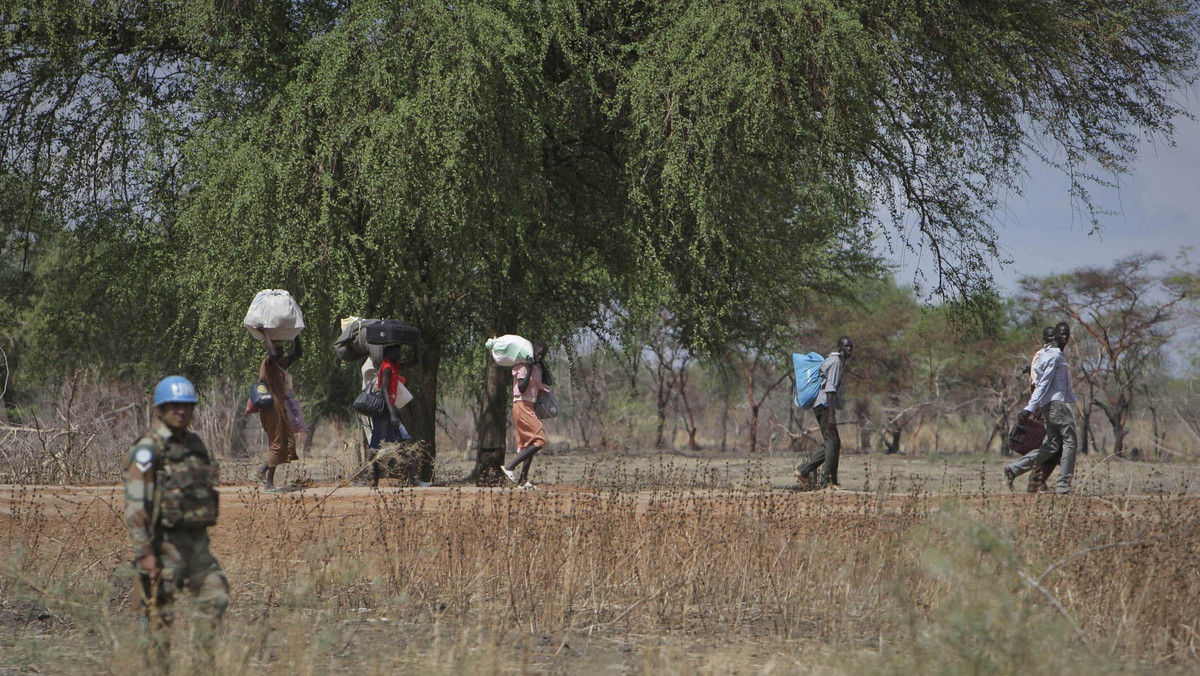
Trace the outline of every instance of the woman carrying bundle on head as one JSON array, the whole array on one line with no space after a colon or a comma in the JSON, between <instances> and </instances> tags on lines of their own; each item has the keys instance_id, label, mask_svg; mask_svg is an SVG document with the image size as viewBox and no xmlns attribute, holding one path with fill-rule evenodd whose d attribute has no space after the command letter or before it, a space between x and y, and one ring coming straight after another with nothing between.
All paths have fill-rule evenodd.
<instances>
[{"instance_id":1,"label":"woman carrying bundle on head","mask_svg":"<svg viewBox=\"0 0 1200 676\"><path fill-rule=\"evenodd\" d=\"M258 471L259 480L265 490L272 491L276 489L274 482L275 471L278 466L298 459L296 448L296 433L303 430L303 417L295 418L293 413L298 413L298 406L291 407L287 401L292 395L290 383L292 377L286 370L303 356L299 335L292 340L293 352L287 355L283 346L275 344L264 331L267 353L260 365L259 380L266 384L272 396L272 404L258 411L262 427L268 438L269 444L266 461Z\"/></svg>"},{"instance_id":2,"label":"woman carrying bundle on head","mask_svg":"<svg viewBox=\"0 0 1200 676\"><path fill-rule=\"evenodd\" d=\"M296 434L306 431L300 407L292 392L291 377L287 369L301 358L302 350L299 335L305 327L300 307L290 293L281 289L264 289L256 294L242 323L255 339L264 340L267 353L260 364L259 381L252 390L246 409L247 414L258 413L269 442L266 460L257 473L264 490L275 491L274 476L278 466L298 459ZM288 355L280 341L292 340L292 352Z\"/></svg>"},{"instance_id":3,"label":"woman carrying bundle on head","mask_svg":"<svg viewBox=\"0 0 1200 676\"><path fill-rule=\"evenodd\" d=\"M538 342L533 347L533 358L531 362L519 362L512 366L513 382L513 418L517 450L517 456L508 464L502 467L504 474L515 483L530 486L527 482L529 469L534 455L548 444L542 423L535 409L540 394L549 394L553 378L543 362L548 350L547 344ZM520 476L515 475L517 465L522 465Z\"/></svg>"}]
</instances>

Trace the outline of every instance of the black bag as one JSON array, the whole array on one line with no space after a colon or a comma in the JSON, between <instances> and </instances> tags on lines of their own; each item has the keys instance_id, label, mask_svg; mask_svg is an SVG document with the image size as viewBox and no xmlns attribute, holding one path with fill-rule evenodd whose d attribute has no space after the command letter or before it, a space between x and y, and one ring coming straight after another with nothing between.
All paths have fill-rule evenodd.
<instances>
[{"instance_id":1,"label":"black bag","mask_svg":"<svg viewBox=\"0 0 1200 676\"><path fill-rule=\"evenodd\" d=\"M543 392L537 397L534 408L535 413L539 419L545 419L554 418L558 415L559 409L557 402L552 392Z\"/></svg>"},{"instance_id":2,"label":"black bag","mask_svg":"<svg viewBox=\"0 0 1200 676\"><path fill-rule=\"evenodd\" d=\"M249 397L251 403L257 410L261 411L274 405L274 398L267 384L263 381L259 381L251 387Z\"/></svg>"},{"instance_id":3,"label":"black bag","mask_svg":"<svg viewBox=\"0 0 1200 676\"><path fill-rule=\"evenodd\" d=\"M1028 418L1023 422L1015 425L1009 435L1009 447L1012 452L1023 455L1040 447L1045 439L1046 433L1045 425L1035 418Z\"/></svg>"},{"instance_id":4,"label":"black bag","mask_svg":"<svg viewBox=\"0 0 1200 676\"><path fill-rule=\"evenodd\" d=\"M388 411L383 393L372 386L369 386L361 391L352 404L353 409L359 413L374 418L381 416Z\"/></svg>"},{"instance_id":5,"label":"black bag","mask_svg":"<svg viewBox=\"0 0 1200 676\"><path fill-rule=\"evenodd\" d=\"M357 319L348 325L334 342L335 351L342 360L348 362L355 362L368 356L368 347L361 327L379 321L371 319Z\"/></svg>"},{"instance_id":6,"label":"black bag","mask_svg":"<svg viewBox=\"0 0 1200 676\"><path fill-rule=\"evenodd\" d=\"M370 344L391 345L395 344L416 345L420 343L420 333L418 329L403 321L394 319L388 319L364 325L361 330L366 333L366 342Z\"/></svg>"},{"instance_id":7,"label":"black bag","mask_svg":"<svg viewBox=\"0 0 1200 676\"><path fill-rule=\"evenodd\" d=\"M401 367L414 366L418 361L418 347L420 339L420 330L404 321L393 319L371 321L364 323L358 334L359 345L364 348L377 366L381 364L386 353Z\"/></svg>"}]
</instances>

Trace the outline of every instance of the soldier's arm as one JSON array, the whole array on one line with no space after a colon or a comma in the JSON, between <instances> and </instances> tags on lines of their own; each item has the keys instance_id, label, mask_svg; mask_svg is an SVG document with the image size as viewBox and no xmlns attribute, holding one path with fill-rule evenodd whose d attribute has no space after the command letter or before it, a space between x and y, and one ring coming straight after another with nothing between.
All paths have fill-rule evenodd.
<instances>
[{"instance_id":1,"label":"soldier's arm","mask_svg":"<svg viewBox=\"0 0 1200 676\"><path fill-rule=\"evenodd\" d=\"M156 451L152 444L140 442L130 450L125 471L125 507L126 523L134 551L134 558L143 569L153 571L157 566L153 545L153 531L150 514L147 510L147 504L154 490L153 462Z\"/></svg>"}]
</instances>

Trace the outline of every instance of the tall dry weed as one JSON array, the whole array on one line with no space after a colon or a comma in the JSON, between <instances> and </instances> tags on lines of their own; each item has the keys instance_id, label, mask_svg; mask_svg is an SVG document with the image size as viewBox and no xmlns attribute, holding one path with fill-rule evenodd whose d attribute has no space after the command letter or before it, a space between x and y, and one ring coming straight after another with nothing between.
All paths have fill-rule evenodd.
<instances>
[{"instance_id":1,"label":"tall dry weed","mask_svg":"<svg viewBox=\"0 0 1200 676\"><path fill-rule=\"evenodd\" d=\"M298 493L271 496L246 490L227 495L221 524L213 530L214 548L233 582L233 603L219 663L226 673L392 673L407 670L583 671L611 666L627 671L728 671L733 659L750 659L750 670L791 672L808 668L856 673L1136 673L1149 663L1184 673L1200 664L1194 627L1200 592L1197 502L1187 498L1016 500L984 496L945 501L920 493L891 494L882 480L877 491L851 495L774 492L731 483L712 490L704 472L680 473L667 461L634 481L640 490L622 490L614 479L604 487L550 491L392 491L348 500ZM34 654L28 622L10 630L21 638L23 664L119 666L132 659L134 626L121 609L125 545L119 520L105 499L44 494L41 489L11 493L4 504L2 596L64 619L44 630L87 649L70 658ZM179 632L179 665L191 664L185 623Z\"/></svg>"}]
</instances>

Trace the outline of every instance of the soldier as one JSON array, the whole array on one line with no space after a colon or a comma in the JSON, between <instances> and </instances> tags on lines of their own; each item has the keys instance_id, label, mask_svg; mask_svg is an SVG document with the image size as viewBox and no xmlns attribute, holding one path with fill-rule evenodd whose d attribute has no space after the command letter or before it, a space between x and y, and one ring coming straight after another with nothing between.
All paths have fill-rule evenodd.
<instances>
[{"instance_id":1,"label":"soldier","mask_svg":"<svg viewBox=\"0 0 1200 676\"><path fill-rule=\"evenodd\" d=\"M218 512L218 468L200 438L187 430L197 401L194 385L181 376L169 376L157 383L154 400L159 425L142 436L129 451L125 479L126 519L134 549L134 564L138 574L136 601L143 628L150 642L149 661L159 669L166 669L169 646L167 631L173 620L172 606L176 590L186 585L194 596L197 609L204 617L196 623L200 659L211 660L213 634L228 604L229 584L222 568L209 549L208 527L215 524Z\"/></svg>"}]
</instances>

